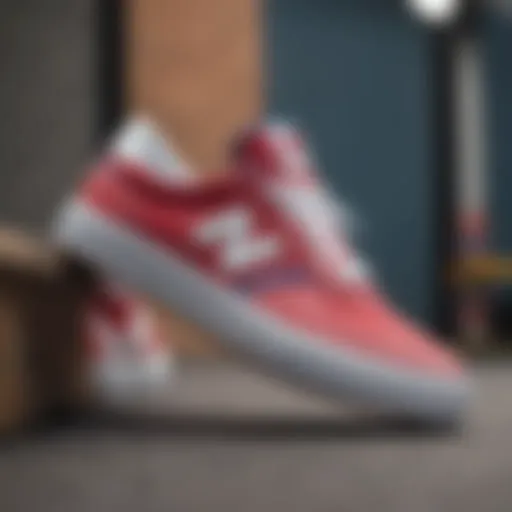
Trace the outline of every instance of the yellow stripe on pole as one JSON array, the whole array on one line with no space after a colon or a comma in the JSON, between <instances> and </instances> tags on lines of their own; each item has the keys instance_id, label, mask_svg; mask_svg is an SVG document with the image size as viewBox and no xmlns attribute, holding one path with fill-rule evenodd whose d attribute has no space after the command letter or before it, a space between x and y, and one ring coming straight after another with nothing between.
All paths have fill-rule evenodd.
<instances>
[{"instance_id":1,"label":"yellow stripe on pole","mask_svg":"<svg viewBox=\"0 0 512 512\"><path fill-rule=\"evenodd\" d=\"M512 256L483 255L464 258L455 265L454 273L455 283L462 285L481 285L504 284L512 284Z\"/></svg>"}]
</instances>

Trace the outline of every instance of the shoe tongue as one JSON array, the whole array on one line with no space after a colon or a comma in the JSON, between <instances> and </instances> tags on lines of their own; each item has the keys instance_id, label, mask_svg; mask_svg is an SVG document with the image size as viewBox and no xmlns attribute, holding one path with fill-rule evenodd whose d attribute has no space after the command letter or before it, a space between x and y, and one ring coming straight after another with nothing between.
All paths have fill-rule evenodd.
<instances>
[{"instance_id":1,"label":"shoe tongue","mask_svg":"<svg viewBox=\"0 0 512 512\"><path fill-rule=\"evenodd\" d=\"M241 172L249 173L258 179L286 185L310 185L316 181L316 168L309 148L304 138L295 126L289 122L279 121L273 121L247 130L239 139L235 145L234 152L236 161Z\"/></svg>"},{"instance_id":2,"label":"shoe tongue","mask_svg":"<svg viewBox=\"0 0 512 512\"><path fill-rule=\"evenodd\" d=\"M111 153L117 157L139 165L144 168L145 172L152 174L155 178L172 183L189 183L195 180L188 166L163 134L157 125L148 119L140 118L134 118L123 125L113 138L110 149Z\"/></svg>"}]
</instances>

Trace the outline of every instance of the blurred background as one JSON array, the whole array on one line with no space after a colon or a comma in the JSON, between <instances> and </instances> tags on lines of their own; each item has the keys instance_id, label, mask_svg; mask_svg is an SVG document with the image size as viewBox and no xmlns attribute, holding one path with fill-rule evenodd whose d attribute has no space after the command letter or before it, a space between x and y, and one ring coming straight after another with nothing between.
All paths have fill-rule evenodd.
<instances>
[{"instance_id":1,"label":"blurred background","mask_svg":"<svg viewBox=\"0 0 512 512\"><path fill-rule=\"evenodd\" d=\"M507 136L512 118L509 95L512 76L507 62L512 33L511 22L501 5L468 3L479 14L467 16L462 1L459 14L452 15L433 14L400 0L277 0L263 3L255 0L188 1L154 0L125 2L81 0L3 1L0 32L3 69L1 87L0 218L39 228L45 225L59 200L78 181L96 148L126 112L141 108L160 120L192 162L211 173L222 166L225 146L235 130L266 112L288 115L306 126L333 187L363 218L358 244L369 254L390 294L403 308L444 333L454 335L458 304L448 271L460 241L461 216L480 215L485 226L463 250L490 248L493 254L508 252L512 243L508 198L512 154ZM465 31L478 46L476 57L466 65L454 56ZM494 307L485 313L506 321L507 293L492 293ZM477 189L477 201L456 199L468 180ZM477 66L479 78L471 79L471 66ZM468 156L460 156L460 140ZM476 130L463 130L466 125L476 125ZM457 109L464 103L462 115Z\"/></svg>"},{"instance_id":2,"label":"blurred background","mask_svg":"<svg viewBox=\"0 0 512 512\"><path fill-rule=\"evenodd\" d=\"M126 114L139 109L156 118L193 164L205 175L222 171L228 142L239 128L269 112L291 116L307 129L331 185L362 219L356 242L369 256L390 296L405 310L448 338L449 342L480 350L499 344L501 354L512 334L512 297L507 288L512 275L512 205L508 199L512 184L512 67L512 10L505 1L397 0L4 0L0 5L0 113L0 220L43 232L60 200L80 179L103 142ZM53 505L51 510L160 510L172 503L184 510L308 510L352 503L347 510L429 511L434 510L509 510L512 499L506 485L511 467L506 429L508 372L483 371L482 399L475 428L485 443L425 443L372 423L332 422L333 412L242 374L208 373L196 368L182 388L178 402L213 410L227 408L232 412L298 416L295 426L280 423L278 430L251 428L226 440L226 429L177 427L148 426L120 434L113 426L91 436L86 428L52 443L18 449L0 469L0 502L6 512L24 511L33 505L30 495L12 482L32 482L35 492ZM211 350L194 331L167 312L161 316L173 340L179 340L183 352L206 353ZM109 468L110 485L100 484L101 467ZM54 476L39 483L39 475L51 466ZM206 386L216 395L212 398L199 391Z\"/></svg>"}]
</instances>

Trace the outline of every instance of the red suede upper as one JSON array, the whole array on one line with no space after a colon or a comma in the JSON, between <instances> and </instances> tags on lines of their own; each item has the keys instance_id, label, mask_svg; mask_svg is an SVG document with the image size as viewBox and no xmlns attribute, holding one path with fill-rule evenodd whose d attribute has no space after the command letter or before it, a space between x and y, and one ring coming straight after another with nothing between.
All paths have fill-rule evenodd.
<instances>
[{"instance_id":1,"label":"red suede upper","mask_svg":"<svg viewBox=\"0 0 512 512\"><path fill-rule=\"evenodd\" d=\"M145 239L166 248L214 281L232 291L237 282L244 279L258 281L273 273L285 272L289 269L301 269L296 278L277 282L275 286L259 289L244 297L250 304L293 329L307 334L320 342L349 347L355 351L397 364L441 374L455 373L459 371L458 363L445 349L399 314L395 313L369 286L329 286L312 264L298 230L287 222L274 206L256 193L242 173L224 181L205 184L170 184L154 179L143 168L121 160L109 159L101 164L92 174L82 189L81 199L114 221L138 234ZM201 245L195 234L199 225L219 212L240 206L249 210L253 220L250 236L279 236L280 250L275 257L240 270L230 271L221 265L218 246Z\"/></svg>"}]
</instances>

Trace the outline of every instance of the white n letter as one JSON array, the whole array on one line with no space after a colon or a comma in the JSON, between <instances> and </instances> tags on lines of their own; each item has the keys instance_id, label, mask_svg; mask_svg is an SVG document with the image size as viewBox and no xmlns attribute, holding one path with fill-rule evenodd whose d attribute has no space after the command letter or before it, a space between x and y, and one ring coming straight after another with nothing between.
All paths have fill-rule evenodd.
<instances>
[{"instance_id":1,"label":"white n letter","mask_svg":"<svg viewBox=\"0 0 512 512\"><path fill-rule=\"evenodd\" d=\"M214 245L220 247L220 262L223 268L228 271L239 270L274 258L279 251L280 247L278 238L274 236L258 236L253 233L253 218L251 212L242 208L238 208L220 213L216 216L204 222L195 233L196 239L201 243L207 245Z\"/></svg>"}]
</instances>

